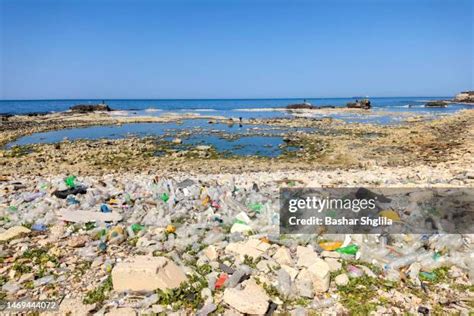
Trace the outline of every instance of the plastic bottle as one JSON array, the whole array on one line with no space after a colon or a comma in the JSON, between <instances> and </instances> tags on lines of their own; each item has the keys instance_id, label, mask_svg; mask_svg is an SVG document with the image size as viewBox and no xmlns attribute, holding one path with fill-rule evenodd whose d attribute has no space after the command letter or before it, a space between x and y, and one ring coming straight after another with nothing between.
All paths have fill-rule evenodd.
<instances>
[{"instance_id":1,"label":"plastic bottle","mask_svg":"<svg viewBox=\"0 0 474 316\"><path fill-rule=\"evenodd\" d=\"M206 316L211 313L217 309L217 306L215 304L211 303L204 305L197 313L196 315L199 316Z\"/></svg>"},{"instance_id":2,"label":"plastic bottle","mask_svg":"<svg viewBox=\"0 0 474 316\"><path fill-rule=\"evenodd\" d=\"M342 247L335 250L337 252L343 254L355 255L357 252L359 248L357 245L353 244L349 245L345 247Z\"/></svg>"},{"instance_id":3,"label":"plastic bottle","mask_svg":"<svg viewBox=\"0 0 474 316\"><path fill-rule=\"evenodd\" d=\"M107 206L109 205L103 204L102 204L100 208L100 211L103 213L107 213L111 212L111 209Z\"/></svg>"},{"instance_id":4,"label":"plastic bottle","mask_svg":"<svg viewBox=\"0 0 474 316\"><path fill-rule=\"evenodd\" d=\"M68 176L64 181L67 187L73 189L71 188L75 188L76 184L75 183L76 177L74 176Z\"/></svg>"},{"instance_id":5,"label":"plastic bottle","mask_svg":"<svg viewBox=\"0 0 474 316\"><path fill-rule=\"evenodd\" d=\"M251 268L246 265L241 265L232 275L227 281L226 283L226 287L232 288L238 285L243 279L251 274Z\"/></svg>"}]
</instances>

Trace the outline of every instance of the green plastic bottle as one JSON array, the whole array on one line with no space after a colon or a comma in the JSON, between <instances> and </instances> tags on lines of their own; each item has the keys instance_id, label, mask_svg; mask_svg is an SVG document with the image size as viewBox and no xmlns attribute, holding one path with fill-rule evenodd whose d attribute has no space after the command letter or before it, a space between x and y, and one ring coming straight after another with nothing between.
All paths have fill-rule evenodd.
<instances>
[{"instance_id":1,"label":"green plastic bottle","mask_svg":"<svg viewBox=\"0 0 474 316\"><path fill-rule=\"evenodd\" d=\"M144 226L136 223L134 224L132 224L131 227L132 230L135 234L144 229Z\"/></svg>"},{"instance_id":2,"label":"green plastic bottle","mask_svg":"<svg viewBox=\"0 0 474 316\"><path fill-rule=\"evenodd\" d=\"M359 248L357 245L353 244L349 245L345 247L342 247L335 250L335 251L339 253L346 254L355 255L357 252Z\"/></svg>"},{"instance_id":3,"label":"green plastic bottle","mask_svg":"<svg viewBox=\"0 0 474 316\"><path fill-rule=\"evenodd\" d=\"M248 205L249 209L257 213L260 213L262 211L263 207L264 206L260 203L252 203Z\"/></svg>"},{"instance_id":4,"label":"green plastic bottle","mask_svg":"<svg viewBox=\"0 0 474 316\"><path fill-rule=\"evenodd\" d=\"M73 189L71 188L75 188L76 185L75 184L76 177L74 176L69 176L65 179L65 183L67 187Z\"/></svg>"},{"instance_id":5,"label":"green plastic bottle","mask_svg":"<svg viewBox=\"0 0 474 316\"><path fill-rule=\"evenodd\" d=\"M169 199L169 195L167 193L163 193L160 198L161 198L162 201L166 203Z\"/></svg>"}]
</instances>

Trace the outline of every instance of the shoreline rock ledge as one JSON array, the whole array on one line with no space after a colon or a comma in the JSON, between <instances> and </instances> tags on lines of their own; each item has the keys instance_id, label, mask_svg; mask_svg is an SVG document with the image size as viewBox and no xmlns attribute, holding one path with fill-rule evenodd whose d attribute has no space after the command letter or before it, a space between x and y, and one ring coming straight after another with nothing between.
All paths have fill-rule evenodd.
<instances>
[{"instance_id":1,"label":"shoreline rock ledge","mask_svg":"<svg viewBox=\"0 0 474 316\"><path fill-rule=\"evenodd\" d=\"M455 96L454 101L460 102L473 103L474 103L474 91L465 91L461 92Z\"/></svg>"}]
</instances>

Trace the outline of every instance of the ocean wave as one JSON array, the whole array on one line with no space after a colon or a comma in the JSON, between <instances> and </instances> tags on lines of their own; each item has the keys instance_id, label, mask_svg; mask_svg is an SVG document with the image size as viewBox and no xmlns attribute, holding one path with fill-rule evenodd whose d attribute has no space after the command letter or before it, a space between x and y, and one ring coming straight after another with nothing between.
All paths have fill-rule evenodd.
<instances>
[{"instance_id":1,"label":"ocean wave","mask_svg":"<svg viewBox=\"0 0 474 316\"><path fill-rule=\"evenodd\" d=\"M130 111L122 110L114 110L116 111L112 111L108 113L111 116L128 116L130 115Z\"/></svg>"},{"instance_id":2,"label":"ocean wave","mask_svg":"<svg viewBox=\"0 0 474 316\"><path fill-rule=\"evenodd\" d=\"M202 109L194 109L191 111L202 112L214 112L218 111L214 109L209 109L206 108Z\"/></svg>"},{"instance_id":3,"label":"ocean wave","mask_svg":"<svg viewBox=\"0 0 474 316\"><path fill-rule=\"evenodd\" d=\"M149 108L144 110L146 112L160 112L163 110L159 109L153 108Z\"/></svg>"}]
</instances>

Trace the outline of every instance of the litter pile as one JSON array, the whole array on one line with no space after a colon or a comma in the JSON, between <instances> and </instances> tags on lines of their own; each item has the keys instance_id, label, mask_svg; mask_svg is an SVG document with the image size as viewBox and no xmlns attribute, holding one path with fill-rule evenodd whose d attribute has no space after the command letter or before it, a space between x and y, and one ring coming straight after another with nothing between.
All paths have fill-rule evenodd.
<instances>
[{"instance_id":1,"label":"litter pile","mask_svg":"<svg viewBox=\"0 0 474 316\"><path fill-rule=\"evenodd\" d=\"M346 312L357 314L378 313L417 313L446 312L467 313L473 308L474 288L474 236L449 234L423 235L279 235L279 188L298 184L291 180L260 183L236 175L205 181L183 175L166 178L145 175L123 176L109 175L99 178L59 177L19 181L7 179L0 180L0 300L27 299L56 299L61 301L59 314L73 313L84 314L89 313L131 315L142 313L170 314L177 311L200 315L221 314L230 311L243 314L269 315L281 312L304 316L308 311L331 314Z\"/></svg>"}]
</instances>

